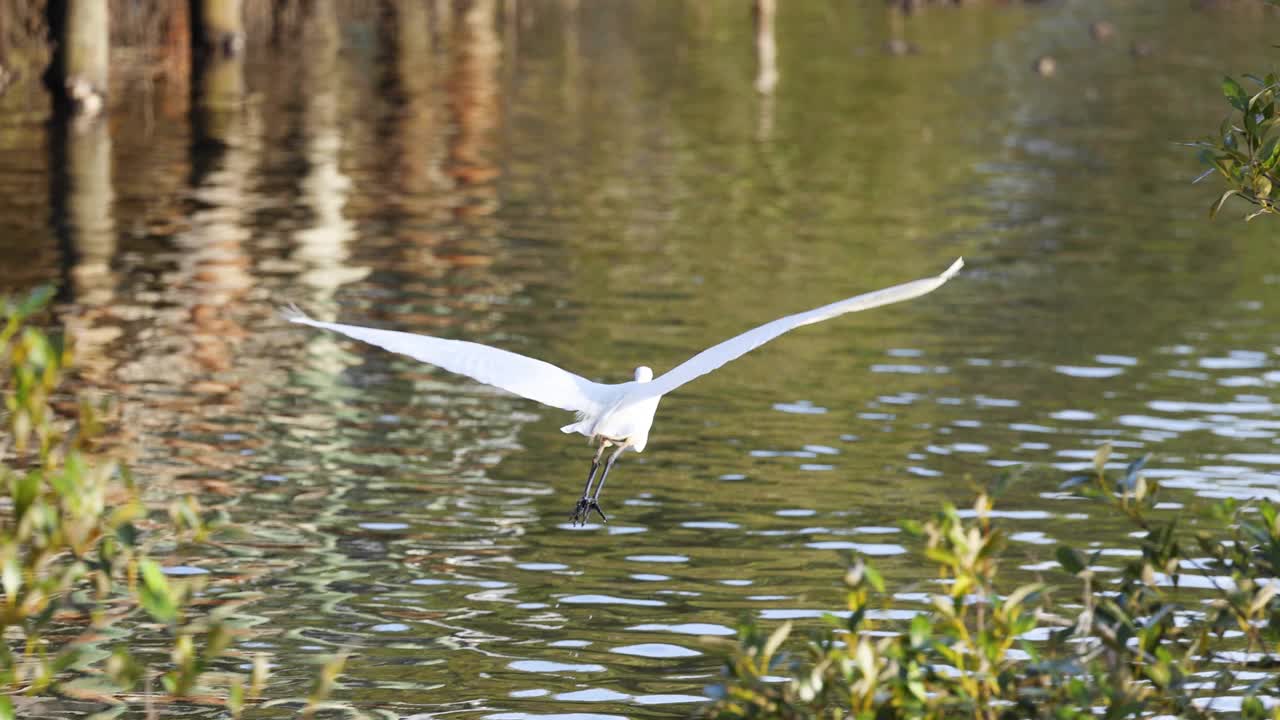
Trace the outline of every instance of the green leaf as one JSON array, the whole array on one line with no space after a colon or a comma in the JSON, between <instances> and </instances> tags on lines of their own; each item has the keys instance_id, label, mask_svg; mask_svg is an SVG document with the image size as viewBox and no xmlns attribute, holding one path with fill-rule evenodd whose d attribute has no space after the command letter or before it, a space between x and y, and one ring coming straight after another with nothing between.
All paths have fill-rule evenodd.
<instances>
[{"instance_id":1,"label":"green leaf","mask_svg":"<svg viewBox=\"0 0 1280 720\"><path fill-rule=\"evenodd\" d=\"M45 307L49 301L55 295L55 288L50 285L44 285L35 289L25 298L20 301L16 307L16 313L19 318L25 318Z\"/></svg>"},{"instance_id":2,"label":"green leaf","mask_svg":"<svg viewBox=\"0 0 1280 720\"><path fill-rule=\"evenodd\" d=\"M845 630L847 624L844 618L831 612L824 612L819 617L820 621L838 630Z\"/></svg>"},{"instance_id":3,"label":"green leaf","mask_svg":"<svg viewBox=\"0 0 1280 720\"><path fill-rule=\"evenodd\" d=\"M116 528L115 533L117 538L127 547L133 548L137 545L139 534L135 526L131 522L126 522Z\"/></svg>"},{"instance_id":4,"label":"green leaf","mask_svg":"<svg viewBox=\"0 0 1280 720\"><path fill-rule=\"evenodd\" d=\"M1237 81L1229 77L1224 77L1222 83L1223 94L1233 107L1243 112L1247 110L1248 106L1248 96Z\"/></svg>"},{"instance_id":5,"label":"green leaf","mask_svg":"<svg viewBox=\"0 0 1280 720\"><path fill-rule=\"evenodd\" d=\"M343 654L335 657L323 666L303 709L303 717L312 717L317 705L325 700L332 691L335 683L345 664L347 656Z\"/></svg>"},{"instance_id":6,"label":"green leaf","mask_svg":"<svg viewBox=\"0 0 1280 720\"><path fill-rule=\"evenodd\" d=\"M143 582L140 594L140 601L147 612L157 621L168 624L177 620L177 606L173 591L167 579L158 565L153 560L145 559L140 562L140 568Z\"/></svg>"},{"instance_id":7,"label":"green leaf","mask_svg":"<svg viewBox=\"0 0 1280 720\"><path fill-rule=\"evenodd\" d=\"M1266 170L1270 170L1276 167L1280 162L1280 136L1269 139L1257 156L1261 167Z\"/></svg>"},{"instance_id":8,"label":"green leaf","mask_svg":"<svg viewBox=\"0 0 1280 720\"><path fill-rule=\"evenodd\" d=\"M0 553L0 587L4 592L6 599L12 602L16 601L23 580L23 576L19 551L15 544L7 541Z\"/></svg>"},{"instance_id":9,"label":"green leaf","mask_svg":"<svg viewBox=\"0 0 1280 720\"><path fill-rule=\"evenodd\" d=\"M144 677L145 669L129 652L127 647L119 646L114 649L106 665L107 676L115 683L125 690L131 690L139 684Z\"/></svg>"},{"instance_id":10,"label":"green leaf","mask_svg":"<svg viewBox=\"0 0 1280 720\"><path fill-rule=\"evenodd\" d=\"M1253 193L1259 198L1266 198L1270 196L1272 189L1272 184L1269 178L1263 174L1259 174L1254 177L1252 185Z\"/></svg>"},{"instance_id":11,"label":"green leaf","mask_svg":"<svg viewBox=\"0 0 1280 720\"><path fill-rule=\"evenodd\" d=\"M1078 552L1067 546L1063 545L1058 547L1055 552L1056 558L1063 569L1072 574L1077 574L1086 568L1083 559Z\"/></svg>"},{"instance_id":12,"label":"green leaf","mask_svg":"<svg viewBox=\"0 0 1280 720\"><path fill-rule=\"evenodd\" d=\"M57 655L51 665L51 669L55 672L61 672L66 670L79 661L86 651L86 648L72 647L64 650Z\"/></svg>"},{"instance_id":13,"label":"green leaf","mask_svg":"<svg viewBox=\"0 0 1280 720\"><path fill-rule=\"evenodd\" d=\"M258 653L254 657L250 679L250 684L249 693L251 697L257 697L262 692L269 674L269 663L267 657L264 653Z\"/></svg>"},{"instance_id":14,"label":"green leaf","mask_svg":"<svg viewBox=\"0 0 1280 720\"><path fill-rule=\"evenodd\" d=\"M1143 468L1150 455L1144 455L1130 463L1126 468L1122 486L1125 490L1131 490L1135 488L1137 484L1138 474Z\"/></svg>"},{"instance_id":15,"label":"green leaf","mask_svg":"<svg viewBox=\"0 0 1280 720\"><path fill-rule=\"evenodd\" d=\"M1261 90L1249 99L1249 107L1248 112L1260 115L1263 119L1270 118L1274 113L1274 104L1275 96L1273 88L1267 87Z\"/></svg>"},{"instance_id":16,"label":"green leaf","mask_svg":"<svg viewBox=\"0 0 1280 720\"><path fill-rule=\"evenodd\" d=\"M1020 587L1004 599L1002 606L1006 608L1010 608L1020 606L1030 596L1041 591L1045 587L1043 583L1031 583Z\"/></svg>"},{"instance_id":17,"label":"green leaf","mask_svg":"<svg viewBox=\"0 0 1280 720\"><path fill-rule=\"evenodd\" d=\"M206 636L203 658L206 664L213 662L225 651L232 641L232 634L223 624L217 623L211 627Z\"/></svg>"},{"instance_id":18,"label":"green leaf","mask_svg":"<svg viewBox=\"0 0 1280 720\"><path fill-rule=\"evenodd\" d=\"M28 362L37 367L45 369L57 356L46 335L42 332L30 327L23 329L22 337L28 353Z\"/></svg>"},{"instance_id":19,"label":"green leaf","mask_svg":"<svg viewBox=\"0 0 1280 720\"><path fill-rule=\"evenodd\" d=\"M245 691L243 681L238 677L232 684L228 691L227 706L233 718L239 718L243 710L245 698Z\"/></svg>"},{"instance_id":20,"label":"green leaf","mask_svg":"<svg viewBox=\"0 0 1280 720\"><path fill-rule=\"evenodd\" d=\"M86 472L86 464L80 452L73 450L67 454L62 472L52 474L48 476L49 483L60 496L73 497L78 495L82 479Z\"/></svg>"},{"instance_id":21,"label":"green leaf","mask_svg":"<svg viewBox=\"0 0 1280 720\"><path fill-rule=\"evenodd\" d=\"M1266 522L1269 529L1273 531L1276 526L1277 508L1274 504L1269 501L1265 501L1258 506L1258 510Z\"/></svg>"},{"instance_id":22,"label":"green leaf","mask_svg":"<svg viewBox=\"0 0 1280 720\"><path fill-rule=\"evenodd\" d=\"M11 490L13 506L13 519L15 524L20 523L37 496L39 489L41 474L41 470L34 470L22 476L15 475L11 477Z\"/></svg>"},{"instance_id":23,"label":"green leaf","mask_svg":"<svg viewBox=\"0 0 1280 720\"><path fill-rule=\"evenodd\" d=\"M1251 110L1248 110L1243 113L1245 133L1251 141L1258 136L1258 124L1261 119L1258 114Z\"/></svg>"},{"instance_id":24,"label":"green leaf","mask_svg":"<svg viewBox=\"0 0 1280 720\"><path fill-rule=\"evenodd\" d=\"M1211 219L1215 217L1221 209L1226 200L1233 195L1241 194L1235 189L1231 189L1224 192L1211 206L1209 212L1209 216Z\"/></svg>"},{"instance_id":25,"label":"green leaf","mask_svg":"<svg viewBox=\"0 0 1280 720\"><path fill-rule=\"evenodd\" d=\"M779 649L790 633L792 628L792 623L788 621L779 626L770 636L763 647L761 657L765 659L771 658Z\"/></svg>"},{"instance_id":26,"label":"green leaf","mask_svg":"<svg viewBox=\"0 0 1280 720\"><path fill-rule=\"evenodd\" d=\"M927 701L928 697L928 692L923 681L918 677L913 677L908 680L907 685L908 689L917 702L923 703Z\"/></svg>"},{"instance_id":27,"label":"green leaf","mask_svg":"<svg viewBox=\"0 0 1280 720\"><path fill-rule=\"evenodd\" d=\"M0 720L15 720L16 718L14 707L11 698L7 695L0 695Z\"/></svg>"},{"instance_id":28,"label":"green leaf","mask_svg":"<svg viewBox=\"0 0 1280 720\"><path fill-rule=\"evenodd\" d=\"M919 647L924 644L931 634L930 623L927 616L923 614L918 614L913 617L910 623L909 630L909 636L912 647Z\"/></svg>"},{"instance_id":29,"label":"green leaf","mask_svg":"<svg viewBox=\"0 0 1280 720\"><path fill-rule=\"evenodd\" d=\"M1096 450L1093 460L1093 465L1095 470L1098 475L1102 475L1105 471L1105 467L1112 453L1112 447L1110 442L1106 442Z\"/></svg>"},{"instance_id":30,"label":"green leaf","mask_svg":"<svg viewBox=\"0 0 1280 720\"><path fill-rule=\"evenodd\" d=\"M1069 490L1091 482L1094 477L1086 475L1077 475L1069 478L1061 483L1058 488L1060 490Z\"/></svg>"},{"instance_id":31,"label":"green leaf","mask_svg":"<svg viewBox=\"0 0 1280 720\"><path fill-rule=\"evenodd\" d=\"M866 564L864 570L868 581L877 592L883 593L885 588L883 577L872 565Z\"/></svg>"}]
</instances>

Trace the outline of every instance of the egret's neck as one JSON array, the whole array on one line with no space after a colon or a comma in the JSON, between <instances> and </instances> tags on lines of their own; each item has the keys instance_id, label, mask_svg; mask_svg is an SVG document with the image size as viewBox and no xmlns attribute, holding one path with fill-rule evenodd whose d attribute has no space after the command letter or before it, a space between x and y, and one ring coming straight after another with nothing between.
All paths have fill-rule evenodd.
<instances>
[{"instance_id":1,"label":"egret's neck","mask_svg":"<svg viewBox=\"0 0 1280 720\"><path fill-rule=\"evenodd\" d=\"M644 383L651 381L653 378L653 372L648 366L640 366L635 369L634 378L635 382Z\"/></svg>"}]
</instances>

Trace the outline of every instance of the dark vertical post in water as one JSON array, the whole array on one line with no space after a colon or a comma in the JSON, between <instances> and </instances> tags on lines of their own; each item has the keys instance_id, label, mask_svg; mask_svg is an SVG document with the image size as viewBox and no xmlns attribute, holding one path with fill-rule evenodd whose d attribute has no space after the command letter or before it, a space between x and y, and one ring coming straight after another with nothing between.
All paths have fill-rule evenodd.
<instances>
[{"instance_id":1,"label":"dark vertical post in water","mask_svg":"<svg viewBox=\"0 0 1280 720\"><path fill-rule=\"evenodd\" d=\"M297 185L296 204L307 212L310 221L297 228L291 239L294 249L291 258L304 268L296 277L297 290L312 304L330 305L341 286L364 278L370 270L351 261L352 245L356 235L354 222L346 216L348 201L354 190L351 178L343 173L342 163L348 139L343 130L344 113L343 96L355 84L344 73L351 72L350 63L344 63L341 53L343 28L338 0L311 0L293 41L306 58L297 76L296 99L302 110L289 122L297 124L300 134L299 149L304 156L306 172ZM381 16L383 23L395 17L395 6L387 6ZM387 145L384 133L379 131L380 144Z\"/></svg>"},{"instance_id":2,"label":"dark vertical post in water","mask_svg":"<svg viewBox=\"0 0 1280 720\"><path fill-rule=\"evenodd\" d=\"M64 282L61 291L64 299L92 306L105 303L111 292L110 263L116 248L113 219L112 151L109 125L100 116L104 109L109 83L109 32L107 3L103 0L51 0L45 9L52 39L58 48L44 79L54 98L49 144L51 156L50 192L51 224L59 243Z\"/></svg>"},{"instance_id":3,"label":"dark vertical post in water","mask_svg":"<svg viewBox=\"0 0 1280 720\"><path fill-rule=\"evenodd\" d=\"M580 28L583 21L581 15L579 0L560 0L562 21L561 26L563 38L562 44L563 66L561 77L560 93L564 103L564 111L567 116L577 118L581 116L580 108L581 90L584 86L581 76L583 64Z\"/></svg>"},{"instance_id":4,"label":"dark vertical post in water","mask_svg":"<svg viewBox=\"0 0 1280 720\"><path fill-rule=\"evenodd\" d=\"M245 43L240 0L191 0L192 52L193 81L192 86L192 108L194 129L197 142L224 143L234 114L239 108L244 94L243 54Z\"/></svg>"},{"instance_id":5,"label":"dark vertical post in water","mask_svg":"<svg viewBox=\"0 0 1280 720\"><path fill-rule=\"evenodd\" d=\"M45 80L54 97L56 112L95 116L103 110L109 86L109 15L106 0L50 0L45 11L52 39L56 44L57 50Z\"/></svg>"},{"instance_id":6,"label":"dark vertical post in water","mask_svg":"<svg viewBox=\"0 0 1280 720\"><path fill-rule=\"evenodd\" d=\"M755 44L757 63L757 73L755 81L755 87L760 96L757 120L757 139L764 141L769 139L773 133L774 111L774 92L779 80L779 73L777 67L777 50L775 34L776 0L755 0L753 11L755 26Z\"/></svg>"},{"instance_id":7,"label":"dark vertical post in water","mask_svg":"<svg viewBox=\"0 0 1280 720\"><path fill-rule=\"evenodd\" d=\"M192 37L191 120L192 126L190 195L195 202L186 229L173 235L170 241L183 256L178 271L170 276L170 291L178 304L187 311L181 322L157 325L157 331L188 348L171 371L172 378L189 377L192 381L234 376L237 343L247 333L240 324L242 298L252 288L254 279L245 245L251 234L249 206L251 177L258 155L260 134L254 124L257 115L245 104L244 57L246 44L239 0L190 0ZM219 403L233 404L230 382L194 382L191 391L218 397Z\"/></svg>"},{"instance_id":8,"label":"dark vertical post in water","mask_svg":"<svg viewBox=\"0 0 1280 720\"><path fill-rule=\"evenodd\" d=\"M225 56L240 55L245 43L241 0L191 0L191 12L193 31L196 37L193 45L198 46L207 52L214 52Z\"/></svg>"},{"instance_id":9,"label":"dark vertical post in water","mask_svg":"<svg viewBox=\"0 0 1280 720\"><path fill-rule=\"evenodd\" d=\"M453 56L446 84L454 114L455 133L449 147L446 170L469 199L454 211L460 216L490 216L497 207L497 194L493 182L502 172L494 157L495 144L502 121L499 78L502 49L496 26L496 0L470 0L461 5L453 39Z\"/></svg>"},{"instance_id":10,"label":"dark vertical post in water","mask_svg":"<svg viewBox=\"0 0 1280 720\"><path fill-rule=\"evenodd\" d=\"M442 102L433 96L439 81L434 42L439 29L431 18L430 8L419 0L396 0L391 6L394 12L386 15L385 44L390 50L393 60L389 65L387 83L394 86L402 104L396 116L385 145L393 155L389 160L395 169L404 193L400 196L411 203L427 205L436 202L440 189L437 185L439 179L440 139L445 133L440 116Z\"/></svg>"},{"instance_id":11,"label":"dark vertical post in water","mask_svg":"<svg viewBox=\"0 0 1280 720\"><path fill-rule=\"evenodd\" d=\"M763 94L773 93L779 78L777 67L777 53L775 37L776 0L755 0L754 10L757 63L756 90Z\"/></svg>"},{"instance_id":12,"label":"dark vertical post in water","mask_svg":"<svg viewBox=\"0 0 1280 720\"><path fill-rule=\"evenodd\" d=\"M62 300L79 303L85 310L107 305L114 289L111 267L117 244L113 219L112 146L109 125L102 118L56 112L50 126L50 192L51 224L59 243L63 283L60 289Z\"/></svg>"}]
</instances>

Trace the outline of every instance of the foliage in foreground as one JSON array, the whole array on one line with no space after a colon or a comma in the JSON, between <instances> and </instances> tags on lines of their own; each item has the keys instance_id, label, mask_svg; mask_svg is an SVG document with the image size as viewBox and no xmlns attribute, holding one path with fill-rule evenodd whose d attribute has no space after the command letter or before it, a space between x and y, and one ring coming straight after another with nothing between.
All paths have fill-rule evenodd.
<instances>
[{"instance_id":1,"label":"foliage in foreground","mask_svg":"<svg viewBox=\"0 0 1280 720\"><path fill-rule=\"evenodd\" d=\"M1280 214L1280 130L1280 117L1276 111L1276 96L1280 89L1280 78L1273 72L1262 79L1248 74L1243 78L1250 86L1247 91L1242 83L1231 77L1224 77L1222 85L1223 93L1233 112L1223 121L1216 136L1187 145L1198 149L1201 161L1209 167L1196 181L1216 172L1224 179L1228 187L1209 208L1210 217L1215 217L1228 199L1236 195L1257 207L1244 218L1250 220L1264 213Z\"/></svg>"},{"instance_id":2,"label":"foliage in foreground","mask_svg":"<svg viewBox=\"0 0 1280 720\"><path fill-rule=\"evenodd\" d=\"M26 319L43 308L52 293L46 288L19 302L0 298L0 388L5 406L0 411L0 663L0 718L13 718L28 696L68 694L116 702L141 685L147 705L181 698L224 705L237 718L247 701L259 695L266 678L266 657L255 657L249 678L237 674L220 690L199 683L230 646L234 633L217 611L194 613L192 600L200 581L169 578L147 553L148 529L155 526L127 469L99 447L105 433L99 405L60 392L60 381L72 358L67 344L28 325ZM193 500L187 499L169 508L174 532L199 541L207 528ZM89 648L101 649L103 633L117 623L129 626L129 639L116 644L106 659L87 657ZM328 694L342 659L327 666L308 705L308 712ZM106 681L89 692L69 681L90 676ZM161 694L151 694L157 680ZM158 650L168 644L167 658Z\"/></svg>"},{"instance_id":3,"label":"foliage in foreground","mask_svg":"<svg viewBox=\"0 0 1280 720\"><path fill-rule=\"evenodd\" d=\"M924 525L906 523L906 529L923 541L925 560L938 569L937 591L928 592L928 610L896 600L866 559L855 558L846 574L849 618L828 617L836 632L809 639L803 660L791 660L780 652L792 627L786 623L767 636L751 623L742 628L738 647L724 669L727 677L705 715L716 718L895 718L968 716L980 718L1061 718L1216 717L1220 709L1237 718L1280 718L1280 704L1268 709L1263 699L1280 696L1280 603L1274 578L1280 575L1280 517L1274 504L1240 505L1229 501L1214 507L1202 530L1183 529L1178 518L1152 518L1158 486L1139 475L1144 460L1134 461L1116 483L1103 471L1111 449L1104 445L1095 458L1095 473L1070 479L1063 485L1117 510L1133 524L1137 546L1119 569L1098 566L1099 555L1059 545L1054 558L1069 582L1055 591L1040 582L1007 589L996 581L1007 537L991 516L992 492L979 493L970 516L949 505ZM1208 597L1176 589L1190 576L1209 590Z\"/></svg>"}]
</instances>

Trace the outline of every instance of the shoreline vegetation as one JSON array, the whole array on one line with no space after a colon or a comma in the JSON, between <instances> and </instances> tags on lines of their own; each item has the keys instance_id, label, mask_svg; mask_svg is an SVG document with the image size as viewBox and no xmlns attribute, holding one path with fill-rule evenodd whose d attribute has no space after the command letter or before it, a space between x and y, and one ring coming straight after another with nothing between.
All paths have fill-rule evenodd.
<instances>
[{"instance_id":1,"label":"shoreline vegetation","mask_svg":"<svg viewBox=\"0 0 1280 720\"><path fill-rule=\"evenodd\" d=\"M1198 521L1157 509L1158 485L1141 474L1146 458L1134 461L1117 475L1108 469L1109 444L1096 453L1093 473L1067 479L1059 489L1083 496L1128 520L1135 544L1102 560L1100 552L1060 544L1039 566L1050 570L1049 579L1015 586L1000 581L1000 565L1010 562L1005 531L992 514L995 501L1014 475L980 491L967 511L949 505L925 522L905 521L902 527L922 544L922 566L933 565L935 577L912 586L910 594L894 594L867 558L852 556L843 582L848 588L846 613L826 616L831 631L811 634L800 653L783 653L793 626L787 622L768 634L752 621L743 622L707 718L897 718L946 717L1005 718L1280 717L1280 652L1280 510L1274 503L1223 501L1205 509Z\"/></svg>"},{"instance_id":2,"label":"shoreline vegetation","mask_svg":"<svg viewBox=\"0 0 1280 720\"><path fill-rule=\"evenodd\" d=\"M220 518L202 510L192 496L176 498L163 509L143 503L141 484L112 452L109 441L112 422L110 403L68 391L63 381L74 369L74 339L40 330L34 320L43 318L54 289L45 285L23 298L0 300L0 382L4 399L0 448L0 624L6 642L0 645L0 720L33 714L51 696L105 704L138 704L152 717L158 704L180 702L220 705L238 719L246 706L259 700L268 678L269 656L259 653L249 657L231 647L238 631L226 616L236 605L202 598L203 578L163 566L159 546L197 546L216 530ZM312 696L299 705L308 716L329 694L345 659L338 655L321 669ZM104 653L101 635L120 625L129 630ZM251 667L248 673L230 671L231 661Z\"/></svg>"}]
</instances>

